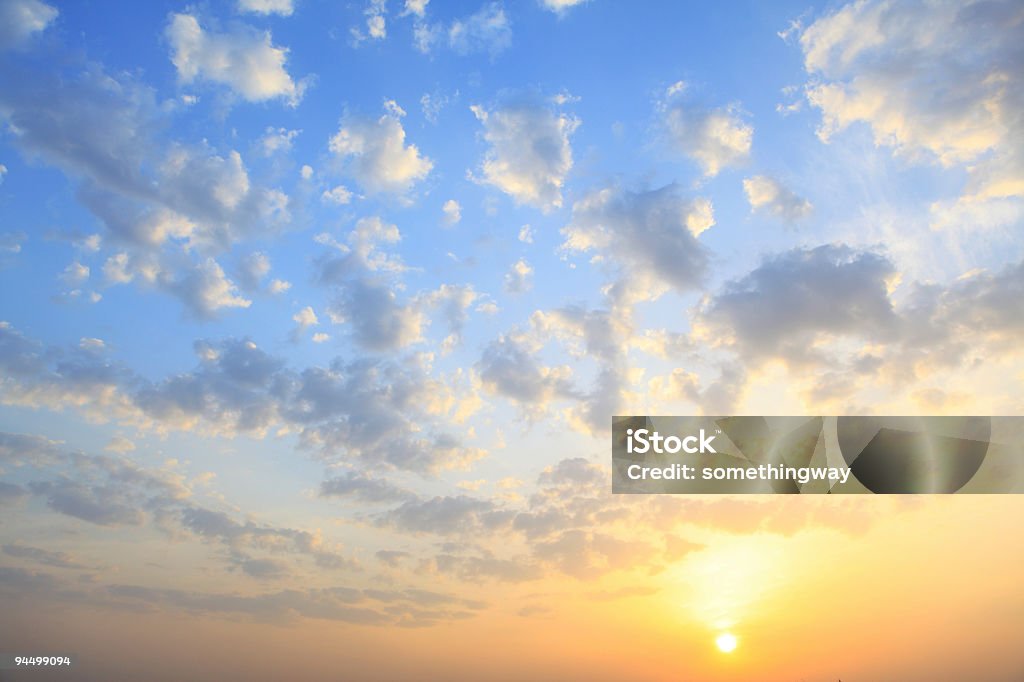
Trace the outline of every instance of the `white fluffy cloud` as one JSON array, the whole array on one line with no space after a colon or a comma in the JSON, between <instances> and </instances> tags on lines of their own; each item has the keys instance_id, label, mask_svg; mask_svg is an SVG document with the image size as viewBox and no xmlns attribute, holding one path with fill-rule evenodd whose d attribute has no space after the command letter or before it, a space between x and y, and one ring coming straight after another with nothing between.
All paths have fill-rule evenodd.
<instances>
[{"instance_id":1,"label":"white fluffy cloud","mask_svg":"<svg viewBox=\"0 0 1024 682\"><path fill-rule=\"evenodd\" d=\"M172 47L172 60L177 70L179 82L186 84L199 80L206 80L227 86L247 100L256 102L285 97L294 106L301 99L303 87L295 82L286 70L287 49L273 46L269 32L261 33L253 29L240 27L226 33L216 33L204 30L195 16L188 14L173 14L166 29L166 35Z\"/></svg>"},{"instance_id":2,"label":"white fluffy cloud","mask_svg":"<svg viewBox=\"0 0 1024 682\"><path fill-rule=\"evenodd\" d=\"M421 18L425 15L426 7L429 3L429 0L405 0L403 14L407 15L411 14Z\"/></svg>"},{"instance_id":3,"label":"white fluffy cloud","mask_svg":"<svg viewBox=\"0 0 1024 682\"><path fill-rule=\"evenodd\" d=\"M321 195L322 202L338 205L344 205L350 203L353 194L343 185L338 185L328 190L325 190Z\"/></svg>"},{"instance_id":4,"label":"white fluffy cloud","mask_svg":"<svg viewBox=\"0 0 1024 682\"><path fill-rule=\"evenodd\" d=\"M891 147L894 153L910 160L964 166L970 175L957 211L972 208L984 212L987 203L1024 197L1024 74L1020 60L1022 17L1019 4L1010 0L987 2L877 2L865 0L848 4L812 23L799 35L807 72L812 77L806 88L808 101L822 112L819 136L825 141L857 122L869 125L877 145Z\"/></svg>"},{"instance_id":5,"label":"white fluffy cloud","mask_svg":"<svg viewBox=\"0 0 1024 682\"><path fill-rule=\"evenodd\" d=\"M566 177L573 165L570 137L579 125L579 120L556 111L544 103L528 99L516 102L510 102L489 112L479 105L470 107L484 128L484 139L490 146L480 166L481 180L496 187L513 197L517 203L524 203L546 210L562 206L562 188Z\"/></svg>"},{"instance_id":6,"label":"white fluffy cloud","mask_svg":"<svg viewBox=\"0 0 1024 682\"><path fill-rule=\"evenodd\" d=\"M297 325L293 333L293 337L297 339L308 329L319 324L319 320L315 312L311 306L307 306L291 317Z\"/></svg>"},{"instance_id":7,"label":"white fluffy cloud","mask_svg":"<svg viewBox=\"0 0 1024 682\"><path fill-rule=\"evenodd\" d=\"M571 8L586 2L588 0L539 0L540 3L544 8L549 10L558 14L562 14Z\"/></svg>"},{"instance_id":8,"label":"white fluffy cloud","mask_svg":"<svg viewBox=\"0 0 1024 682\"><path fill-rule=\"evenodd\" d=\"M527 291L532 287L532 282L533 268L523 259L519 259L511 267L504 277L504 288L507 293L519 293Z\"/></svg>"},{"instance_id":9,"label":"white fluffy cloud","mask_svg":"<svg viewBox=\"0 0 1024 682\"><path fill-rule=\"evenodd\" d=\"M3 0L0 4L0 50L22 47L30 40L32 36L43 31L55 20L59 13L57 9L38 0Z\"/></svg>"},{"instance_id":10,"label":"white fluffy cloud","mask_svg":"<svg viewBox=\"0 0 1024 682\"><path fill-rule=\"evenodd\" d=\"M251 301L239 295L237 288L226 276L220 265L212 258L208 258L184 273L183 277L169 281L167 273L161 273L161 285L181 298L191 311L204 318L213 318L222 308L246 308L251 305Z\"/></svg>"},{"instance_id":11,"label":"white fluffy cloud","mask_svg":"<svg viewBox=\"0 0 1024 682\"><path fill-rule=\"evenodd\" d=\"M281 127L282 128L267 127L265 133L260 139L258 144L262 153L266 156L272 156L278 153L286 153L292 149L294 139L302 132L298 130L291 130Z\"/></svg>"},{"instance_id":12,"label":"white fluffy cloud","mask_svg":"<svg viewBox=\"0 0 1024 682\"><path fill-rule=\"evenodd\" d=\"M743 187L748 201L753 211L765 211L787 222L794 222L807 216L813 210L810 202L800 197L773 178L761 175L743 179Z\"/></svg>"},{"instance_id":13,"label":"white fluffy cloud","mask_svg":"<svg viewBox=\"0 0 1024 682\"><path fill-rule=\"evenodd\" d=\"M353 44L357 46L363 41L368 39L377 40L382 40L386 38L387 34L386 21L385 17L386 11L385 0L370 0L364 12L366 17L365 28L365 33L360 27L353 27L350 31L353 40Z\"/></svg>"},{"instance_id":14,"label":"white fluffy cloud","mask_svg":"<svg viewBox=\"0 0 1024 682\"><path fill-rule=\"evenodd\" d=\"M290 16L294 10L293 0L237 0L237 4L239 11L265 15L274 14L278 14L284 16Z\"/></svg>"},{"instance_id":15,"label":"white fluffy cloud","mask_svg":"<svg viewBox=\"0 0 1024 682\"><path fill-rule=\"evenodd\" d=\"M455 199L448 199L442 207L443 223L447 226L453 226L461 221L461 206Z\"/></svg>"},{"instance_id":16,"label":"white fluffy cloud","mask_svg":"<svg viewBox=\"0 0 1024 682\"><path fill-rule=\"evenodd\" d=\"M421 153L415 144L406 144L406 134L400 120L400 108L388 106L388 113L375 120L357 117L344 119L338 132L330 139L329 148L342 162L346 172L357 180L363 188L372 193L386 192L400 194L407 192L417 182L425 178L433 167L433 162Z\"/></svg>"},{"instance_id":17,"label":"white fluffy cloud","mask_svg":"<svg viewBox=\"0 0 1024 682\"><path fill-rule=\"evenodd\" d=\"M711 109L692 103L684 95L688 85L681 81L667 88L666 100L659 105L667 141L676 151L696 161L706 177L713 177L726 167L740 165L746 162L749 156L753 137L753 127L743 120L742 114L736 106Z\"/></svg>"}]
</instances>

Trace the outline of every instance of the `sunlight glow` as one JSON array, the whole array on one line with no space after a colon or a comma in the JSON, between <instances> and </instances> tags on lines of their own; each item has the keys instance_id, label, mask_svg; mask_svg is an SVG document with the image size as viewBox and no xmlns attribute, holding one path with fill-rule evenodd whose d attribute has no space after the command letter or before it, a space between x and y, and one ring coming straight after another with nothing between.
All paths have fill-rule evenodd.
<instances>
[{"instance_id":1,"label":"sunlight glow","mask_svg":"<svg viewBox=\"0 0 1024 682\"><path fill-rule=\"evenodd\" d=\"M738 642L737 638L730 633L723 633L716 638L716 644L719 650L725 653L731 653L736 649Z\"/></svg>"}]
</instances>

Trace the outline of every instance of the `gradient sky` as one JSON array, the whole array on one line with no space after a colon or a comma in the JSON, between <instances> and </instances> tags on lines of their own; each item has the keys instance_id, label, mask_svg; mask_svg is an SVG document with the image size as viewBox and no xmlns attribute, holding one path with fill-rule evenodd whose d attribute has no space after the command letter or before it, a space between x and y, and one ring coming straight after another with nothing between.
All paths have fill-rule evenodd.
<instances>
[{"instance_id":1,"label":"gradient sky","mask_svg":"<svg viewBox=\"0 0 1024 682\"><path fill-rule=\"evenodd\" d=\"M1018 497L814 498L611 496L609 424L616 414L1024 414L1024 9L1019 2L677 3L547 0L505 2L248 0L190 4L0 0L0 652L77 653L76 679L378 679L1011 680L1024 673L1024 504ZM713 646L722 631L740 640L732 655Z\"/></svg>"}]
</instances>

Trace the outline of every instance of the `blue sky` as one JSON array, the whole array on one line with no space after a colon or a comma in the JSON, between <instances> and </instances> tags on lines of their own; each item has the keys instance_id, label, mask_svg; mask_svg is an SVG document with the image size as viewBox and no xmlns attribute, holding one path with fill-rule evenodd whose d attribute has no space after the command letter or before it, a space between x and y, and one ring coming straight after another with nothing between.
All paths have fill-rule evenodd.
<instances>
[{"instance_id":1,"label":"blue sky","mask_svg":"<svg viewBox=\"0 0 1024 682\"><path fill-rule=\"evenodd\" d=\"M650 507L614 500L602 486L612 414L1020 413L1024 164L1020 55L1021 11L1014 3L677 3L546 0L507 2L241 0L221 3L59 3L1 0L0 10L0 427L4 562L13 585L63 562L54 581L89 575L90 599L121 606L124 584L207 596L241 592L253 599L303 585L404 586L470 596L496 581L520 597L539 581L602 581L675 564ZM696 546L730 530L728 509L702 527L672 527ZM176 577L148 567L141 546L185 567ZM645 528L630 564L608 548L635 538L631 527Z\"/></svg>"}]
</instances>

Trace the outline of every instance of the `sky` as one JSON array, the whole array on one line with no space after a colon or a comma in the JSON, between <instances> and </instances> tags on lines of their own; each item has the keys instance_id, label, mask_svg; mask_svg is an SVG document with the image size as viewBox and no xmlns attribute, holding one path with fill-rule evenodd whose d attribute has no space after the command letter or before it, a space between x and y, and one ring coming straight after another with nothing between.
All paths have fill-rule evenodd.
<instances>
[{"instance_id":1,"label":"sky","mask_svg":"<svg viewBox=\"0 0 1024 682\"><path fill-rule=\"evenodd\" d=\"M808 497L612 495L609 436L612 415L1022 414L1024 404L1024 7L1015 1L631 3L596 0L97 2L0 1L0 653L74 653L76 670L51 679L391 679L1009 680L1024 674L1024 504L1017 496ZM738 641L731 654L714 646L725 633Z\"/></svg>"}]
</instances>

